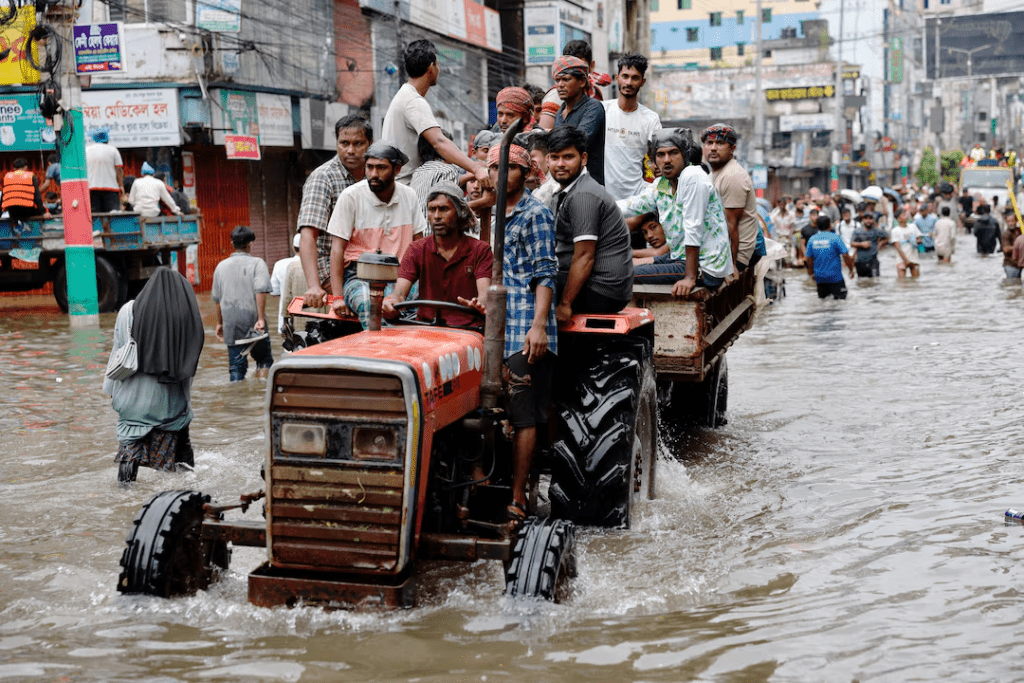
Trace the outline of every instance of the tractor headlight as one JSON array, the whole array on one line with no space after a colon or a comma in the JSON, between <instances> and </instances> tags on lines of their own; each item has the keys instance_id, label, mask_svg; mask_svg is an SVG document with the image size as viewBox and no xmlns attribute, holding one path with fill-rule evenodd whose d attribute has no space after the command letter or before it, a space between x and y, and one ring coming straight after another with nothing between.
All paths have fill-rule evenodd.
<instances>
[{"instance_id":1,"label":"tractor headlight","mask_svg":"<svg viewBox=\"0 0 1024 683\"><path fill-rule=\"evenodd\" d=\"M357 427L353 430L352 445L352 457L357 460L393 461L399 459L399 442L397 430L393 428L381 428Z\"/></svg>"},{"instance_id":2,"label":"tractor headlight","mask_svg":"<svg viewBox=\"0 0 1024 683\"><path fill-rule=\"evenodd\" d=\"M325 425L293 423L282 423L280 437L280 448L282 452L324 456L326 452L326 430Z\"/></svg>"}]
</instances>

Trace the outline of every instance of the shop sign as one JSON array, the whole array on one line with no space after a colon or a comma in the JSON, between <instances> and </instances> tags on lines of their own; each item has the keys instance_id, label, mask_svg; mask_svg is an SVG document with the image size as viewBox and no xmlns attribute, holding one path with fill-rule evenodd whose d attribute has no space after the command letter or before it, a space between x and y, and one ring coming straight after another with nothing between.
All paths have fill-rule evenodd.
<instances>
[{"instance_id":1,"label":"shop sign","mask_svg":"<svg viewBox=\"0 0 1024 683\"><path fill-rule=\"evenodd\" d=\"M335 151L337 146L334 130L335 123L349 113L349 106L342 103L305 98L301 98L300 105L301 133L300 137L302 149L314 149Z\"/></svg>"},{"instance_id":2,"label":"shop sign","mask_svg":"<svg viewBox=\"0 0 1024 683\"><path fill-rule=\"evenodd\" d=\"M260 133L258 119L258 109L256 93L250 92L222 89L213 91L214 111L219 113L220 120L219 125L215 125L214 138L215 143L223 143L225 133L229 132L238 135L258 137ZM217 123L218 114L214 114L215 123Z\"/></svg>"},{"instance_id":3,"label":"shop sign","mask_svg":"<svg viewBox=\"0 0 1024 683\"><path fill-rule=\"evenodd\" d=\"M783 88L777 88L767 89L765 92L767 100L771 102L793 100L831 98L835 96L835 89L834 85L823 85L821 86L814 86Z\"/></svg>"},{"instance_id":4,"label":"shop sign","mask_svg":"<svg viewBox=\"0 0 1024 683\"><path fill-rule=\"evenodd\" d=\"M551 64L560 53L559 15L558 8L554 6L526 6L523 11L523 16L525 35L526 65L544 65Z\"/></svg>"},{"instance_id":5,"label":"shop sign","mask_svg":"<svg viewBox=\"0 0 1024 683\"><path fill-rule=\"evenodd\" d=\"M592 33L594 22L593 12L573 4L567 2L563 2L558 5L559 13L560 22L588 33Z\"/></svg>"},{"instance_id":6,"label":"shop sign","mask_svg":"<svg viewBox=\"0 0 1024 683\"><path fill-rule=\"evenodd\" d=\"M248 135L225 134L225 146L228 159L247 160L255 160L257 161L261 159L259 142L259 137Z\"/></svg>"},{"instance_id":7,"label":"shop sign","mask_svg":"<svg viewBox=\"0 0 1024 683\"><path fill-rule=\"evenodd\" d=\"M291 101L290 96L256 93L257 111L257 122L260 144L264 146L275 146L292 147L294 143Z\"/></svg>"},{"instance_id":8,"label":"shop sign","mask_svg":"<svg viewBox=\"0 0 1024 683\"><path fill-rule=\"evenodd\" d=\"M126 70L124 62L124 41L121 23L105 23L103 24L79 25L73 26L73 43L77 74L86 74L102 72L111 72L122 73Z\"/></svg>"},{"instance_id":9,"label":"shop sign","mask_svg":"<svg viewBox=\"0 0 1024 683\"><path fill-rule=\"evenodd\" d=\"M473 0L409 0L408 20L412 23L449 37L498 52L502 51L500 13ZM360 0L360 6L369 7L388 14L393 14L393 9L373 0Z\"/></svg>"},{"instance_id":10,"label":"shop sign","mask_svg":"<svg viewBox=\"0 0 1024 683\"><path fill-rule=\"evenodd\" d=\"M82 105L83 121L86 135L96 128L106 128L109 132L110 143L116 147L128 148L166 146L181 146L177 89L162 89L110 90L90 90L82 92Z\"/></svg>"},{"instance_id":11,"label":"shop sign","mask_svg":"<svg viewBox=\"0 0 1024 683\"><path fill-rule=\"evenodd\" d=\"M197 208L196 193L196 180L194 154L189 151L182 151L182 189L184 194L188 197L190 205L194 208Z\"/></svg>"},{"instance_id":12,"label":"shop sign","mask_svg":"<svg viewBox=\"0 0 1024 683\"><path fill-rule=\"evenodd\" d=\"M36 16L34 4L28 4L19 8L12 22L0 30L0 51L9 51L5 57L0 61L0 85L31 84L39 83L40 73L29 64L25 50L26 38L36 25ZM38 49L33 47L33 57L38 64ZM5 4L4 11L12 4L13 2Z\"/></svg>"},{"instance_id":13,"label":"shop sign","mask_svg":"<svg viewBox=\"0 0 1024 683\"><path fill-rule=\"evenodd\" d=\"M819 131L832 130L835 125L835 115L818 113L812 114L780 115L779 119L779 132L807 131Z\"/></svg>"},{"instance_id":14,"label":"shop sign","mask_svg":"<svg viewBox=\"0 0 1024 683\"><path fill-rule=\"evenodd\" d=\"M201 30L216 32L240 32L240 8L241 0L203 0L196 3L196 27Z\"/></svg>"},{"instance_id":15,"label":"shop sign","mask_svg":"<svg viewBox=\"0 0 1024 683\"><path fill-rule=\"evenodd\" d=\"M52 127L48 126L38 110L38 94L10 94L0 96L0 151L31 151L54 148L56 138Z\"/></svg>"}]
</instances>

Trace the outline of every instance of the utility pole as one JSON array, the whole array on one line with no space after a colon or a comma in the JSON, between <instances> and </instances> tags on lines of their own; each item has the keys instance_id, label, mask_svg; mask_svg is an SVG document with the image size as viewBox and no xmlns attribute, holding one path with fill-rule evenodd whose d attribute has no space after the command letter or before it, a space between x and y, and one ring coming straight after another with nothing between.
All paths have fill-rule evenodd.
<instances>
[{"instance_id":1,"label":"utility pole","mask_svg":"<svg viewBox=\"0 0 1024 683\"><path fill-rule=\"evenodd\" d=\"M61 86L60 110L52 117L61 164L61 188L65 242L65 260L69 321L72 328L99 327L99 319L95 253L93 244L91 207L85 155L84 122L81 107L81 89L76 70L70 27L66 32L59 30L53 40L65 40L59 36L66 35L68 39L62 46L63 59L58 67ZM74 15L64 20L73 25Z\"/></svg>"},{"instance_id":2,"label":"utility pole","mask_svg":"<svg viewBox=\"0 0 1024 683\"><path fill-rule=\"evenodd\" d=\"M842 47L843 41L843 24L845 0L840 1L840 18L839 33L837 39L837 54L834 93L835 114L834 125L834 144L831 174L831 189L833 193L839 191L838 168L842 159L843 147L845 140L845 129L843 113L844 105L843 72Z\"/></svg>"},{"instance_id":3,"label":"utility pole","mask_svg":"<svg viewBox=\"0 0 1024 683\"><path fill-rule=\"evenodd\" d=\"M754 160L755 164L761 165L765 164L764 153L765 146L764 123L764 98L762 88L762 62L763 58L762 39L762 0L757 0L756 6L755 27L756 34L755 39L756 50L755 71L755 85Z\"/></svg>"},{"instance_id":4,"label":"utility pole","mask_svg":"<svg viewBox=\"0 0 1024 683\"><path fill-rule=\"evenodd\" d=\"M972 139L964 140L960 140L968 145L972 144L974 136L974 131L975 101L972 80L972 61L973 53L990 48L993 44L987 44L979 47L969 49L953 48L948 47L944 48L948 51L953 52L963 53L967 55L967 91L969 100L967 121L968 119L967 133Z\"/></svg>"}]
</instances>

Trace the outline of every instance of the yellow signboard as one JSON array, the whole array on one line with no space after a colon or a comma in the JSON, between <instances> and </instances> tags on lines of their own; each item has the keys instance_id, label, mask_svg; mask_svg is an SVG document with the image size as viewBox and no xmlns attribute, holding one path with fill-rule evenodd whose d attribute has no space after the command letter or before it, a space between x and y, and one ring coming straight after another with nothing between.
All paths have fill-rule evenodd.
<instances>
[{"instance_id":1,"label":"yellow signboard","mask_svg":"<svg viewBox=\"0 0 1024 683\"><path fill-rule=\"evenodd\" d=\"M825 85L823 86L793 87L791 88L774 88L765 90L766 97L768 101L807 99L830 98L834 96L836 88L832 85Z\"/></svg>"},{"instance_id":2,"label":"yellow signboard","mask_svg":"<svg viewBox=\"0 0 1024 683\"><path fill-rule=\"evenodd\" d=\"M0 52L9 50L8 54L0 63L0 85L33 84L40 82L40 73L32 67L27 58L26 47L28 35L35 27L35 5L26 5L18 10L17 16L12 23L0 31ZM38 49L33 45L32 57L38 62Z\"/></svg>"}]
</instances>

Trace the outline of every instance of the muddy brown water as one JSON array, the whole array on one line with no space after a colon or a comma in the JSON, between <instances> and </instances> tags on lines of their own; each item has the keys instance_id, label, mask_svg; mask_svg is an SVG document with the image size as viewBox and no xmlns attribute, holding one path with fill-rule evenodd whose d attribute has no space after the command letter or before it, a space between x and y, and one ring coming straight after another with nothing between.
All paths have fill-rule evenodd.
<instances>
[{"instance_id":1,"label":"muddy brown water","mask_svg":"<svg viewBox=\"0 0 1024 683\"><path fill-rule=\"evenodd\" d=\"M73 331L50 301L24 298L0 300L3 450L0 460L0 680L23 681L744 681L1020 680L1024 602L1024 527L1003 525L1003 511L1023 504L1022 288L1002 282L1000 259L976 257L970 237L962 237L953 267L924 259L920 281L896 282L892 250L883 251L881 279L852 285L847 302L819 302L805 274L789 271L786 299L760 312L756 325L730 351L729 423L718 430L671 434L657 472L660 498L641 507L637 527L627 532L581 531L578 581L565 605L515 603L502 596L500 564L432 565L421 578L419 607L391 613L255 608L246 601L246 574L264 558L262 549L236 548L229 574L209 592L174 600L119 595L114 588L125 535L140 504L161 490L189 487L225 500L259 488L265 383L252 379L228 386L226 350L213 338L213 314L208 295L200 296L208 336L194 390L196 471L182 475L143 470L131 491L116 487L114 414L99 388L115 316L103 315L99 330Z\"/></svg>"}]
</instances>

